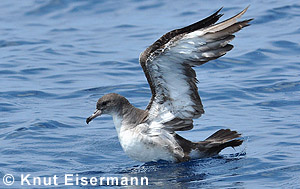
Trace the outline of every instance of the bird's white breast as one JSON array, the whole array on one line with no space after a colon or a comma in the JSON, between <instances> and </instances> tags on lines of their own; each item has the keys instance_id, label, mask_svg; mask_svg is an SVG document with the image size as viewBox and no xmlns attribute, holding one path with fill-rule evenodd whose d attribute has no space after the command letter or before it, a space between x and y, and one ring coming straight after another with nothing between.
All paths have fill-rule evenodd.
<instances>
[{"instance_id":1,"label":"bird's white breast","mask_svg":"<svg viewBox=\"0 0 300 189\"><path fill-rule=\"evenodd\" d=\"M144 162L154 161L161 160L171 161L175 161L175 159L171 153L163 146L158 144L152 139L138 132L137 131L136 129L132 129L124 130L121 129L119 137L120 142L123 149L127 155L133 159Z\"/></svg>"},{"instance_id":2,"label":"bird's white breast","mask_svg":"<svg viewBox=\"0 0 300 189\"><path fill-rule=\"evenodd\" d=\"M167 150L164 146L159 144L156 140L155 137L152 137L142 133L142 129L141 128L146 126L140 125L134 127L124 124L122 118L117 116L113 116L113 120L117 131L119 140L122 147L126 154L133 159L144 162L154 161L161 160L171 161L175 161L175 159L168 149Z\"/></svg>"}]
</instances>

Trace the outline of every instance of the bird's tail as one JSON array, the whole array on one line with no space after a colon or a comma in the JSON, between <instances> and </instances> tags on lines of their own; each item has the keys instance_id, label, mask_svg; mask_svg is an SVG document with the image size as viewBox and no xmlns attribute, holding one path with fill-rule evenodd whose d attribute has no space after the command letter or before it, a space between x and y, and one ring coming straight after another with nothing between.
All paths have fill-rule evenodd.
<instances>
[{"instance_id":1,"label":"bird's tail","mask_svg":"<svg viewBox=\"0 0 300 189\"><path fill-rule=\"evenodd\" d=\"M210 157L216 155L222 150L227 147L235 147L241 145L243 142L243 140L237 138L241 137L241 134L237 133L237 131L232 131L229 129L222 129L216 132L205 140L200 142L194 143L196 148L206 157Z\"/></svg>"}]
</instances>

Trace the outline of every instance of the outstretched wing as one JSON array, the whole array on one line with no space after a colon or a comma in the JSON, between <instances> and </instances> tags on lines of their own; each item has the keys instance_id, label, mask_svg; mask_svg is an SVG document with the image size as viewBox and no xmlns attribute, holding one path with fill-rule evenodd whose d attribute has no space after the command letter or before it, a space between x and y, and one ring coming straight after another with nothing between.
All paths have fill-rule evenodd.
<instances>
[{"instance_id":1,"label":"outstretched wing","mask_svg":"<svg viewBox=\"0 0 300 189\"><path fill-rule=\"evenodd\" d=\"M149 127L158 128L163 128L170 131L189 130L193 128L193 123L192 119L200 117L205 112L198 93L196 74L192 67L204 64L206 62L217 58L224 55L234 47L228 43L236 37L232 34L249 25L250 20L237 21L246 11L248 7L235 16L222 22L215 24L222 15L219 10L210 16L198 22L186 27L168 32L144 51L140 56L140 63L142 67L150 86L152 94L151 100L146 109L149 113L148 120L154 122Z\"/></svg>"}]
</instances>

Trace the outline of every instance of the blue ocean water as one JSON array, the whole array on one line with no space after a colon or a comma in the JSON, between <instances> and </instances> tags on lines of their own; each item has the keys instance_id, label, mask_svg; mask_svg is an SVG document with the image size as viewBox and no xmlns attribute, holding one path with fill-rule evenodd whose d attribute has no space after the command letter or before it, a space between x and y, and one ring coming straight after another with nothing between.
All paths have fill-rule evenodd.
<instances>
[{"instance_id":1,"label":"blue ocean water","mask_svg":"<svg viewBox=\"0 0 300 189\"><path fill-rule=\"evenodd\" d=\"M296 1L253 0L249 3L236 0L228 1L211 0L207 1L147 1L49 0L45 1L39 0L16 1L4 0L0 2L0 178L0 188L6 187L2 180L5 174L12 174L15 178L14 188L21 188L21 174L31 174L31 176L51 176L56 175L61 178L66 174L71 174L89 177L112 176L117 177L149 177L149 185L160 188L300 188L300 182L300 42L300 3ZM219 158L211 158L176 164L162 162L145 164L134 161L127 157L120 146L111 117L104 116L95 120L89 125L85 125L85 119L93 112L98 98L107 93L114 92L126 96L136 107L145 108L151 95L148 85L138 61L139 54L163 34L173 29L185 26L204 18L223 6L224 19L236 14L250 4L250 8L243 18L254 18L252 25L239 32L232 44L236 47L225 56L196 68L199 91L206 113L194 122L194 130L179 133L193 141L202 140L220 128L229 128L241 132L246 140L242 147L224 150ZM64 179L59 179L59 187L64 188Z\"/></svg>"}]
</instances>

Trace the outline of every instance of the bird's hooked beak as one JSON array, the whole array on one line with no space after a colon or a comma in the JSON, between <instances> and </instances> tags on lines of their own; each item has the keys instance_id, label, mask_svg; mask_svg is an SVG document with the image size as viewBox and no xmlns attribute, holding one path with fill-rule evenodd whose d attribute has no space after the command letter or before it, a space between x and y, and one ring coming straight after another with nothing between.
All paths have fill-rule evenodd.
<instances>
[{"instance_id":1,"label":"bird's hooked beak","mask_svg":"<svg viewBox=\"0 0 300 189\"><path fill-rule=\"evenodd\" d=\"M87 124L95 118L101 115L102 113L102 111L98 109L96 109L94 113L89 117L86 119L86 122Z\"/></svg>"}]
</instances>

